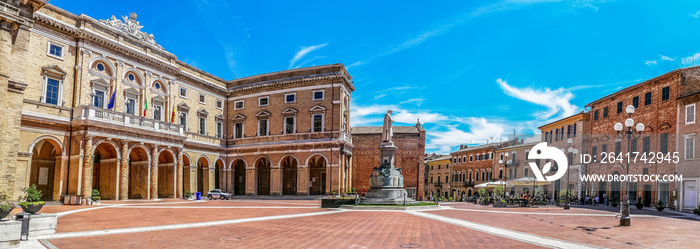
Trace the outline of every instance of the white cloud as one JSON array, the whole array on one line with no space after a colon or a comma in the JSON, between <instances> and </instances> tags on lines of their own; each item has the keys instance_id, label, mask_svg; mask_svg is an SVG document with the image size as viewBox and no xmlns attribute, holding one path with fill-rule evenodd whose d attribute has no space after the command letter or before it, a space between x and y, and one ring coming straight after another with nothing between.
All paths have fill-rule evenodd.
<instances>
[{"instance_id":1,"label":"white cloud","mask_svg":"<svg viewBox=\"0 0 700 249\"><path fill-rule=\"evenodd\" d=\"M420 98L413 98L411 99L410 99L400 102L400 104L415 103L416 103L417 106L420 106L423 102L426 99Z\"/></svg>"},{"instance_id":2,"label":"white cloud","mask_svg":"<svg viewBox=\"0 0 700 249\"><path fill-rule=\"evenodd\" d=\"M453 151L453 147L458 146L461 144L476 143L484 143L488 140L491 141L506 140L503 135L506 130L506 125L489 122L486 118L465 118L469 131L462 130L453 125L450 125L427 131L428 140L426 143L426 149L430 150L434 150L434 152L443 154Z\"/></svg>"},{"instance_id":3,"label":"white cloud","mask_svg":"<svg viewBox=\"0 0 700 249\"><path fill-rule=\"evenodd\" d=\"M669 61L673 61L676 60L672 58L667 56L662 55L658 55L660 56L662 60Z\"/></svg>"},{"instance_id":4,"label":"white cloud","mask_svg":"<svg viewBox=\"0 0 700 249\"><path fill-rule=\"evenodd\" d=\"M294 57L290 60L289 65L289 69L293 68L296 62L303 58L303 57L309 53L319 49L329 44L327 43L323 43L325 44L320 44L311 46L303 47L298 51L296 53Z\"/></svg>"},{"instance_id":5,"label":"white cloud","mask_svg":"<svg viewBox=\"0 0 700 249\"><path fill-rule=\"evenodd\" d=\"M648 66L657 65L657 61L656 60L650 61L652 60L648 60L644 63Z\"/></svg>"},{"instance_id":6,"label":"white cloud","mask_svg":"<svg viewBox=\"0 0 700 249\"><path fill-rule=\"evenodd\" d=\"M694 14L690 14L691 17L696 18L700 17L700 10L696 11Z\"/></svg>"},{"instance_id":7,"label":"white cloud","mask_svg":"<svg viewBox=\"0 0 700 249\"><path fill-rule=\"evenodd\" d=\"M681 59L681 63L685 66L692 65L694 64L694 60L698 60L696 59L700 58L700 53L695 53L694 55L688 56Z\"/></svg>"},{"instance_id":8,"label":"white cloud","mask_svg":"<svg viewBox=\"0 0 700 249\"><path fill-rule=\"evenodd\" d=\"M535 89L531 87L519 88L508 85L507 82L499 78L496 80L499 86L503 89L505 94L534 104L546 107L548 111L537 112L533 114L537 119L544 120L556 117L566 117L574 114L580 108L570 103L574 96L570 91L564 88L553 90L546 88L542 90Z\"/></svg>"}]
</instances>

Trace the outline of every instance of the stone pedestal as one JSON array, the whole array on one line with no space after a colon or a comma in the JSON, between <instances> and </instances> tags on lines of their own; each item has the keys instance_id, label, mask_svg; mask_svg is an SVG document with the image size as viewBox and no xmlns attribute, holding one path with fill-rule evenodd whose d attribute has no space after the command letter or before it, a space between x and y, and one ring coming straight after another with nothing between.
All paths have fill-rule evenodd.
<instances>
[{"instance_id":1,"label":"stone pedestal","mask_svg":"<svg viewBox=\"0 0 700 249\"><path fill-rule=\"evenodd\" d=\"M394 155L397 148L391 141L384 141L379 147L381 156L380 157L381 162L379 167L375 167L370 178L370 188L365 194L365 198L362 202L362 204L384 204L391 205L407 203L407 204L416 203L413 199L409 198L406 190L404 189L402 172L400 168L396 168L394 164Z\"/></svg>"}]
</instances>

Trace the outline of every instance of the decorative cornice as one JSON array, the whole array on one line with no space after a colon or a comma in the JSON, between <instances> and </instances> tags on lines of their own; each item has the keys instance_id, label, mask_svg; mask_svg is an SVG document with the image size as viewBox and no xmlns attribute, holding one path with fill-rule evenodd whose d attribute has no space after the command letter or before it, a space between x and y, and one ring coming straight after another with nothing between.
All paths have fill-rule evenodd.
<instances>
[{"instance_id":1,"label":"decorative cornice","mask_svg":"<svg viewBox=\"0 0 700 249\"><path fill-rule=\"evenodd\" d=\"M27 88L28 84L16 81L10 80L8 82L8 91L11 92L23 94L25 89Z\"/></svg>"}]
</instances>

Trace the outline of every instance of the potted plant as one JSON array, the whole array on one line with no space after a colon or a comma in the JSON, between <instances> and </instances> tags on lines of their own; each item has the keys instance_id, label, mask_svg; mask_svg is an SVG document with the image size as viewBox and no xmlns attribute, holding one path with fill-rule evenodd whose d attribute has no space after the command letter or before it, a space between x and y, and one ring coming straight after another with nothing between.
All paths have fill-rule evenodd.
<instances>
[{"instance_id":1,"label":"potted plant","mask_svg":"<svg viewBox=\"0 0 700 249\"><path fill-rule=\"evenodd\" d=\"M659 201L656 205L656 209L659 211L661 211L666 207L662 201Z\"/></svg>"},{"instance_id":2,"label":"potted plant","mask_svg":"<svg viewBox=\"0 0 700 249\"><path fill-rule=\"evenodd\" d=\"M43 195L41 191L36 189L36 185L32 184L30 187L21 189L25 192L26 195L20 196L18 205L22 207L23 211L32 214L34 214L41 210L41 209L45 203L44 201L40 201Z\"/></svg>"},{"instance_id":3,"label":"potted plant","mask_svg":"<svg viewBox=\"0 0 700 249\"><path fill-rule=\"evenodd\" d=\"M93 204L99 204L101 199L99 190L95 189L93 189L91 195L91 199Z\"/></svg>"},{"instance_id":4,"label":"potted plant","mask_svg":"<svg viewBox=\"0 0 700 249\"><path fill-rule=\"evenodd\" d=\"M614 198L610 200L610 205L614 207L617 207L619 204L619 200Z\"/></svg>"},{"instance_id":5,"label":"potted plant","mask_svg":"<svg viewBox=\"0 0 700 249\"><path fill-rule=\"evenodd\" d=\"M187 191L184 193L184 197L187 199L189 199L192 195L193 194L189 191Z\"/></svg>"},{"instance_id":6,"label":"potted plant","mask_svg":"<svg viewBox=\"0 0 700 249\"><path fill-rule=\"evenodd\" d=\"M700 215L700 206L699 204L697 208L693 210L693 213L697 214L695 215Z\"/></svg>"},{"instance_id":7,"label":"potted plant","mask_svg":"<svg viewBox=\"0 0 700 249\"><path fill-rule=\"evenodd\" d=\"M636 204L635 205L637 208L641 210L642 208L643 210L643 201L642 197L638 197L637 200Z\"/></svg>"},{"instance_id":8,"label":"potted plant","mask_svg":"<svg viewBox=\"0 0 700 249\"><path fill-rule=\"evenodd\" d=\"M9 197L5 194L0 194L0 221L3 217L4 218L10 214L15 207L15 204L9 200Z\"/></svg>"}]
</instances>

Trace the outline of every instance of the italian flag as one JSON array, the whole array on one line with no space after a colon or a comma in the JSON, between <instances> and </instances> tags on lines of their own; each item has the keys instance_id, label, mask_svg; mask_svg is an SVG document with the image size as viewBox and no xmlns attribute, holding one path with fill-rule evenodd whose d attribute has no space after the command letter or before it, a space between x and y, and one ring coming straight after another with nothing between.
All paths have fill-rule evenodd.
<instances>
[{"instance_id":1,"label":"italian flag","mask_svg":"<svg viewBox=\"0 0 700 249\"><path fill-rule=\"evenodd\" d=\"M145 104L143 105L145 105L144 112L143 116L146 117L148 108L147 101L148 100L145 100Z\"/></svg>"},{"instance_id":2,"label":"italian flag","mask_svg":"<svg viewBox=\"0 0 700 249\"><path fill-rule=\"evenodd\" d=\"M173 105L172 112L171 122L174 123L175 121L175 114L176 116L175 110Z\"/></svg>"}]
</instances>

